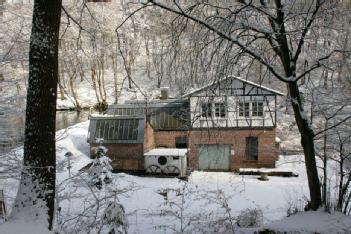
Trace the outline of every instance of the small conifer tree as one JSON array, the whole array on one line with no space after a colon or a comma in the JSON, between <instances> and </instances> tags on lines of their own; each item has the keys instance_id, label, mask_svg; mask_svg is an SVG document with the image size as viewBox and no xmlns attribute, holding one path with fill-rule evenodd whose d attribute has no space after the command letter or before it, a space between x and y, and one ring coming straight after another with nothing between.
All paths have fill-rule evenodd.
<instances>
[{"instance_id":1,"label":"small conifer tree","mask_svg":"<svg viewBox=\"0 0 351 234\"><path fill-rule=\"evenodd\" d=\"M110 184L112 181L112 166L110 165L111 159L106 156L107 150L107 148L103 146L98 146L96 149L96 156L90 168L89 169L88 174L90 178L89 182L91 186L95 186L99 189L100 189L106 184Z\"/></svg>"}]
</instances>

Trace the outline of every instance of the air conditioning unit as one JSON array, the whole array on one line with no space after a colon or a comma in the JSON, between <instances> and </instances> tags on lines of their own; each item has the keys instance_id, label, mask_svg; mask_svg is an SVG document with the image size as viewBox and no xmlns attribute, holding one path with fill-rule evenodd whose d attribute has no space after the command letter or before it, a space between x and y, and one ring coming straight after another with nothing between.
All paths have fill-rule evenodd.
<instances>
[{"instance_id":1,"label":"air conditioning unit","mask_svg":"<svg viewBox=\"0 0 351 234\"><path fill-rule=\"evenodd\" d=\"M187 169L187 155L188 149L168 148L156 148L144 154L144 159L145 171L150 174L163 174L172 175L185 176Z\"/></svg>"}]
</instances>

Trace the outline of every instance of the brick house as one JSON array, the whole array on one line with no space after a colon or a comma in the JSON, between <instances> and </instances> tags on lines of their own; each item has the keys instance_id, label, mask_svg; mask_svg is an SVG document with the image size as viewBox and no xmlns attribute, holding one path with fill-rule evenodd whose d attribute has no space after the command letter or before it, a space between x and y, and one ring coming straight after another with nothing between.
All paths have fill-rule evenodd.
<instances>
[{"instance_id":1,"label":"brick house","mask_svg":"<svg viewBox=\"0 0 351 234\"><path fill-rule=\"evenodd\" d=\"M198 170L221 171L232 171L242 167L274 167L279 153L279 147L276 141L276 110L277 96L284 95L279 92L249 81L236 77L230 76L190 92L178 99L168 99L165 94L160 100L144 101L128 101L124 104L113 105L109 108L106 116L91 117L91 122L89 130L89 141L92 147L96 146L95 138L109 138L104 144L109 150L108 154L113 160L113 168L127 170L146 170L142 154L156 148L188 148L188 168ZM116 136L111 140L101 129L96 131L98 119L108 119L112 122L123 120L137 118L139 125L132 131L138 131L138 137L131 138L127 136L123 142ZM123 135L121 131L127 131L124 125L114 123L109 127L109 132L121 132L115 135Z\"/></svg>"}]
</instances>

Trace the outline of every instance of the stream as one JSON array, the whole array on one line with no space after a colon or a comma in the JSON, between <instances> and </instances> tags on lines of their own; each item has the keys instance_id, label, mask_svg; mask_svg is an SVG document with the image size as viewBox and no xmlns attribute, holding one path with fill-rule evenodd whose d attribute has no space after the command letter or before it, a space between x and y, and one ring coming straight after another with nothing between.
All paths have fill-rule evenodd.
<instances>
[{"instance_id":1,"label":"stream","mask_svg":"<svg viewBox=\"0 0 351 234\"><path fill-rule=\"evenodd\" d=\"M12 108L2 107L0 105L0 154L3 154L20 145L23 144L24 138L25 112L22 110L16 110ZM56 111L56 131L60 130L84 121L88 120L89 111L83 111L79 112L73 111Z\"/></svg>"}]
</instances>

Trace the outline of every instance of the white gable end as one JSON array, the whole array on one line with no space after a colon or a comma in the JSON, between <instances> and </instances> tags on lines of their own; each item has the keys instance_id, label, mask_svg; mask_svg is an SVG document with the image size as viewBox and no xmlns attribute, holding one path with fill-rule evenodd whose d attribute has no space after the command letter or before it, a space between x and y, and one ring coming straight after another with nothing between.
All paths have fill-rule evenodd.
<instances>
[{"instance_id":1,"label":"white gable end","mask_svg":"<svg viewBox=\"0 0 351 234\"><path fill-rule=\"evenodd\" d=\"M227 78L211 85L206 86L196 90L186 95L190 101L191 118L192 128L199 128L217 127L221 128L248 127L274 127L276 120L276 95L283 95L277 91L272 90L266 87L260 86L251 82L247 82L237 78Z\"/></svg>"}]
</instances>

